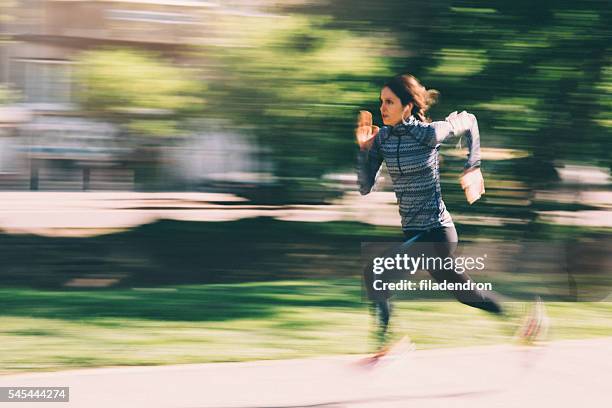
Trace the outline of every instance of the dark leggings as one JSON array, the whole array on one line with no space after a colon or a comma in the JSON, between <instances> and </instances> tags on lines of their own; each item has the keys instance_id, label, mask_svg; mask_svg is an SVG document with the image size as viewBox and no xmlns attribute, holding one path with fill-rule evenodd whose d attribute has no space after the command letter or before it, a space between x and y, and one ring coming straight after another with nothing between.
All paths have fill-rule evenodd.
<instances>
[{"instance_id":1,"label":"dark leggings","mask_svg":"<svg viewBox=\"0 0 612 408\"><path fill-rule=\"evenodd\" d=\"M387 253L386 256L392 256L396 254L406 254L412 257L418 257L422 254L443 258L452 257L457 246L458 236L454 226L450 226L421 231L404 231L406 241ZM364 280L366 291L370 300L374 302L375 308L383 334L386 330L391 314L390 300L392 293L388 291L374 290L373 283L375 278L373 272L373 264L371 263L364 270ZM475 290L455 290L449 291L459 302L496 314L502 314L503 310L499 302L491 292L486 292ZM458 273L453 269L433 268L428 270L429 274L439 283L445 282L450 283L463 283L473 281L466 272Z\"/></svg>"}]
</instances>

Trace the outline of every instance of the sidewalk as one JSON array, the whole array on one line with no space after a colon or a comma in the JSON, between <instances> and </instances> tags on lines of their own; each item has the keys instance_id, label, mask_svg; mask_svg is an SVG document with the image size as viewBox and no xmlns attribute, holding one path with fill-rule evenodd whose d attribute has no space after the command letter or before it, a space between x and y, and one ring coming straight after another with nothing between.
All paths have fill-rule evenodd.
<instances>
[{"instance_id":1,"label":"sidewalk","mask_svg":"<svg viewBox=\"0 0 612 408\"><path fill-rule=\"evenodd\" d=\"M9 233L22 233L49 236L92 236L122 231L162 219L186 221L230 221L264 216L286 221L327 222L332 221L355 221L376 225L397 227L401 224L394 192L379 192L362 197L356 192L348 193L330 205L255 205L233 194L182 192L160 193L128 192L0 192L0 230ZM581 211L544 211L539 213L543 220L565 225L600 227L612 227L612 209L603 207L599 210ZM482 215L453 214L454 220L458 223L480 225L505 225L525 222L524 220ZM609 193L583 195L582 204L609 202Z\"/></svg>"},{"instance_id":2,"label":"sidewalk","mask_svg":"<svg viewBox=\"0 0 612 408\"><path fill-rule=\"evenodd\" d=\"M57 403L53 405L84 408L157 407L204 408L305 407L374 407L379 408L468 406L472 408L497 407L552 407L603 406L610 401L609 383L612 370L612 338L555 342L543 348L525 348L509 345L451 349L416 351L401 359L392 361L373 370L354 365L359 356L343 356L311 359L153 367L106 368L50 373L26 374L0 377L0 386L70 386L70 403ZM38 403L19 403L19 407L39 407Z\"/></svg>"},{"instance_id":3,"label":"sidewalk","mask_svg":"<svg viewBox=\"0 0 612 408\"><path fill-rule=\"evenodd\" d=\"M396 226L401 224L395 205L393 193L381 193L364 198L355 193L332 205L289 205L283 206L255 205L238 196L219 193L187 193L181 192L159 193L129 192L0 192L0 230L9 233L22 233L49 236L92 236L122 231L162 219L185 221L232 221L246 218L269 217L285 221L325 222L330 221L359 221L373 224Z\"/></svg>"}]
</instances>

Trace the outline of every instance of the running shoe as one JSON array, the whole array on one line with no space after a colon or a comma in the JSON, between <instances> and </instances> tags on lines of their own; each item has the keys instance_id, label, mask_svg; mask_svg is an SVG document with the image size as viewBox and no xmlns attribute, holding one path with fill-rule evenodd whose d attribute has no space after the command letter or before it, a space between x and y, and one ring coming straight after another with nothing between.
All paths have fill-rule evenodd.
<instances>
[{"instance_id":1,"label":"running shoe","mask_svg":"<svg viewBox=\"0 0 612 408\"><path fill-rule=\"evenodd\" d=\"M520 343L527 345L535 345L539 342L545 341L547 337L549 325L549 319L546 312L544 304L539 296L536 296L535 301L527 315L523 320L515 336Z\"/></svg>"},{"instance_id":2,"label":"running shoe","mask_svg":"<svg viewBox=\"0 0 612 408\"><path fill-rule=\"evenodd\" d=\"M366 357L358 361L359 365L365 368L373 368L384 362L389 362L397 360L408 355L408 354L416 349L415 344L406 335L398 341L383 347L371 356Z\"/></svg>"}]
</instances>

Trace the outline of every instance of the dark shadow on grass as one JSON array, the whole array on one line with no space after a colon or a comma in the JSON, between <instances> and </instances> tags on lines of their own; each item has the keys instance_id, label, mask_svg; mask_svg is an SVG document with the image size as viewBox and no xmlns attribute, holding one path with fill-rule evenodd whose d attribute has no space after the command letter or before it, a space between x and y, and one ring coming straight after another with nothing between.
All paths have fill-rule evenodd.
<instances>
[{"instance_id":1,"label":"dark shadow on grass","mask_svg":"<svg viewBox=\"0 0 612 408\"><path fill-rule=\"evenodd\" d=\"M188 222L163 220L124 232L89 238L58 238L29 235L0 235L0 255L3 261L0 271L0 284L5 287L12 286L52 289L63 289L65 284L73 279L88 278L116 279L115 286L129 287L142 286L162 286L178 284L229 283L301 278L359 276L360 242L365 239L378 239L399 233L397 229L372 227L365 224L344 222L316 223L282 221L264 217L227 222Z\"/></svg>"},{"instance_id":2,"label":"dark shadow on grass","mask_svg":"<svg viewBox=\"0 0 612 408\"><path fill-rule=\"evenodd\" d=\"M384 228L349 222L314 223L281 221L269 218L255 218L229 222L196 222L160 221L125 232L90 238L53 238L28 235L0 235L0 252L3 262L0 272L0 313L4 315L68 319L95 319L99 317L115 317L158 320L219 321L231 319L273 317L284 307L354 307L362 303L360 292L361 266L361 241L397 240L398 228ZM84 280L114 280L114 286L98 289L70 288L65 285ZM300 282L331 282L340 279L351 283L346 286L330 284L308 285ZM513 285L503 289L510 292L519 285L515 278ZM280 280L297 282L293 285L279 284ZM578 264L572 270L585 269ZM599 258L589 255L587 260ZM133 288L150 288L142 291Z\"/></svg>"}]
</instances>

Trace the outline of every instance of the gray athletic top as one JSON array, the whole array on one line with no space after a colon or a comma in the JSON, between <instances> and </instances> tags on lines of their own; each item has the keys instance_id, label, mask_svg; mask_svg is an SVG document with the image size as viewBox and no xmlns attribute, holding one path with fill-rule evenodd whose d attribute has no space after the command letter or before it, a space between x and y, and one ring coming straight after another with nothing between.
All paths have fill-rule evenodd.
<instances>
[{"instance_id":1,"label":"gray athletic top","mask_svg":"<svg viewBox=\"0 0 612 408\"><path fill-rule=\"evenodd\" d=\"M439 164L439 149L442 142L451 137L465 135L469 152L465 169L480 166L480 141L477 121L475 116L464 111L458 114L454 112L443 121L427 123L419 121L413 116L394 127L386 126L381 128L369 150L360 151L358 157L358 181L361 195L365 195L372 191L381 165L384 160L392 180L399 207L403 230L424 230L454 224L447 210L441 195Z\"/></svg>"}]
</instances>

